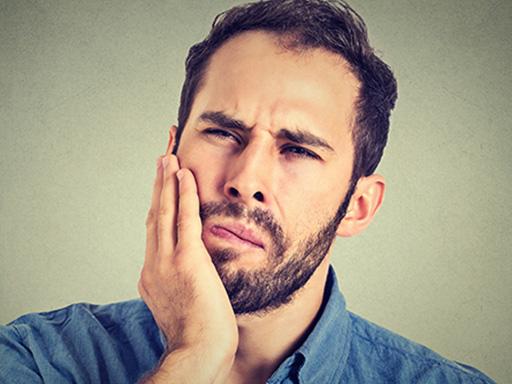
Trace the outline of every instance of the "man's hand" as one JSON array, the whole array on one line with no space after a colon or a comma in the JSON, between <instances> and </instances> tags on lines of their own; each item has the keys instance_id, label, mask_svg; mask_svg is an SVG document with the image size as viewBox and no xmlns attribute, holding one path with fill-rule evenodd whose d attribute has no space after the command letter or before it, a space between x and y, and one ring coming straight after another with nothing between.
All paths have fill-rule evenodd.
<instances>
[{"instance_id":1,"label":"man's hand","mask_svg":"<svg viewBox=\"0 0 512 384\"><path fill-rule=\"evenodd\" d=\"M191 171L187 169L180 170L176 156L168 154L159 159L151 206L146 223L147 237L145 260L138 285L139 293L151 311L160 329L166 337L167 351L153 375L145 380L149 382L210 383L224 381L232 365L238 342L238 332L235 317L226 291L201 238L202 226L199 214L199 201L195 179Z\"/></svg>"}]
</instances>

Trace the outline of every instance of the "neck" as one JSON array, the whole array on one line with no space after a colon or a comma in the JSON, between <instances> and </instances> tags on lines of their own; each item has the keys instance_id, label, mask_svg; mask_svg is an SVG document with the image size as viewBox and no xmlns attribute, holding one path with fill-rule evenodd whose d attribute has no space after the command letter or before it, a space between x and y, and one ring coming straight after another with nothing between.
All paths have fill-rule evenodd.
<instances>
[{"instance_id":1,"label":"neck","mask_svg":"<svg viewBox=\"0 0 512 384\"><path fill-rule=\"evenodd\" d=\"M241 315L237 317L239 332L239 345L231 373L229 382L260 383L266 381L284 360L288 356L298 347L307 335L314 324L322 303L329 264L329 258L327 255L302 289L298 291L290 303L263 315Z\"/></svg>"}]
</instances>

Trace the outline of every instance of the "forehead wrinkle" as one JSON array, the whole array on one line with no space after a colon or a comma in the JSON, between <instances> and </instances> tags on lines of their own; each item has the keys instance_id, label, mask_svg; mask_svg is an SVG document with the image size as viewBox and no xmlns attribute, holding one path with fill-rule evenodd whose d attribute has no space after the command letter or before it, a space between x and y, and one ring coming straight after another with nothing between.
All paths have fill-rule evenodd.
<instances>
[{"instance_id":1,"label":"forehead wrinkle","mask_svg":"<svg viewBox=\"0 0 512 384\"><path fill-rule=\"evenodd\" d=\"M267 129L272 137L275 139L286 139L294 142L298 144L308 145L335 152L335 151L325 139L310 132L306 129L300 128L283 127L281 126L277 132L273 132L271 129ZM242 120L236 118L222 111L206 111L201 114L199 118L200 121L212 123L224 128L239 130L246 132L251 132L255 126L251 127Z\"/></svg>"}]
</instances>

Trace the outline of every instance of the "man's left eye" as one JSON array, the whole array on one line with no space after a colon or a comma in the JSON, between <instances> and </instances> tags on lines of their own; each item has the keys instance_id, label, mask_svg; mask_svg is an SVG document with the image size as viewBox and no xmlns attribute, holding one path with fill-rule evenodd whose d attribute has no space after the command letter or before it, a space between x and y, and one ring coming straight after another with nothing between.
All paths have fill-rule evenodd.
<instances>
[{"instance_id":1,"label":"man's left eye","mask_svg":"<svg viewBox=\"0 0 512 384\"><path fill-rule=\"evenodd\" d=\"M307 158L316 159L320 159L320 157L315 153L303 147L297 146L286 146L282 148L281 152L287 155L291 155L293 156Z\"/></svg>"}]
</instances>

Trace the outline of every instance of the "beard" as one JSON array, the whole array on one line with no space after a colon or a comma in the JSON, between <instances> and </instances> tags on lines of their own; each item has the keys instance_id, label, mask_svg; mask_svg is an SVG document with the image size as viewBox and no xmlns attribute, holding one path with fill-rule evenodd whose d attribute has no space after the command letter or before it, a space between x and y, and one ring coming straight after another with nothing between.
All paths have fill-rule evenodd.
<instances>
[{"instance_id":1,"label":"beard","mask_svg":"<svg viewBox=\"0 0 512 384\"><path fill-rule=\"evenodd\" d=\"M201 204L200 213L203 222L210 217L221 216L247 220L269 235L272 243L267 264L263 267L252 271L240 270L234 271L230 270L228 264L240 255L231 248L216 248L208 250L214 265L225 287L235 314L246 314L265 313L290 302L297 291L303 287L326 256L335 238L337 229L346 212L351 197L355 188L355 183L351 182L349 189L343 201L332 218L325 223L320 229L299 242L291 257L285 257L290 250L290 240L285 238L283 229L273 217L271 213L260 208L249 210L242 204L233 202L210 202Z\"/></svg>"}]
</instances>

